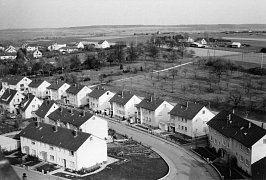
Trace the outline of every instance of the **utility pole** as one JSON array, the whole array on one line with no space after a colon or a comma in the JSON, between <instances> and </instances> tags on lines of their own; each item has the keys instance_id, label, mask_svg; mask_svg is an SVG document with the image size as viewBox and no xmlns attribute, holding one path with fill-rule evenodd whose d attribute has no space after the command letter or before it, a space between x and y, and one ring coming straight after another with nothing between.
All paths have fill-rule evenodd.
<instances>
[{"instance_id":1,"label":"utility pole","mask_svg":"<svg viewBox=\"0 0 266 180\"><path fill-rule=\"evenodd\" d=\"M264 57L263 53L261 53L262 57L261 58L261 70L263 67L263 55Z\"/></svg>"}]
</instances>

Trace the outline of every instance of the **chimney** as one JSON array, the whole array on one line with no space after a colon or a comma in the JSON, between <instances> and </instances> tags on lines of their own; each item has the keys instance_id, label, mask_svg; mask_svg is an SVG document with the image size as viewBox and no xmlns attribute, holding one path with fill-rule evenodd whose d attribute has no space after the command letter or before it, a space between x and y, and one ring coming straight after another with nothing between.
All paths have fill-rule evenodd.
<instances>
[{"instance_id":1,"label":"chimney","mask_svg":"<svg viewBox=\"0 0 266 180\"><path fill-rule=\"evenodd\" d=\"M124 94L122 89L121 95L123 99L123 94Z\"/></svg>"},{"instance_id":2,"label":"chimney","mask_svg":"<svg viewBox=\"0 0 266 180\"><path fill-rule=\"evenodd\" d=\"M40 127L40 123L41 122L37 121L35 123L36 128L39 128Z\"/></svg>"},{"instance_id":3,"label":"chimney","mask_svg":"<svg viewBox=\"0 0 266 180\"><path fill-rule=\"evenodd\" d=\"M251 122L249 122L249 128L251 128Z\"/></svg>"},{"instance_id":4,"label":"chimney","mask_svg":"<svg viewBox=\"0 0 266 180\"><path fill-rule=\"evenodd\" d=\"M82 113L82 117L85 117L85 111L83 109Z\"/></svg>"},{"instance_id":5,"label":"chimney","mask_svg":"<svg viewBox=\"0 0 266 180\"><path fill-rule=\"evenodd\" d=\"M58 131L58 127L57 124L53 126L53 131L56 132Z\"/></svg>"},{"instance_id":6,"label":"chimney","mask_svg":"<svg viewBox=\"0 0 266 180\"><path fill-rule=\"evenodd\" d=\"M153 100L153 96L150 96L150 102L154 101Z\"/></svg>"},{"instance_id":7,"label":"chimney","mask_svg":"<svg viewBox=\"0 0 266 180\"><path fill-rule=\"evenodd\" d=\"M72 131L74 137L77 137L78 133L76 129Z\"/></svg>"}]
</instances>

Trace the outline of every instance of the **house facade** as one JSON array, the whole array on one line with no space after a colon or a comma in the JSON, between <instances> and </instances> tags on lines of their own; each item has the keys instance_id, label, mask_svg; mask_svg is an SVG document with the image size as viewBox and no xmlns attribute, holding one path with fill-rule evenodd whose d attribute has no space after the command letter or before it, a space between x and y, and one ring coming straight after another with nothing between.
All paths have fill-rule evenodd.
<instances>
[{"instance_id":1,"label":"house facade","mask_svg":"<svg viewBox=\"0 0 266 180\"><path fill-rule=\"evenodd\" d=\"M39 108L35 113L35 116L33 117L36 117L37 121L45 123L48 123L49 125L49 118L47 116L49 115L57 109L60 107L56 104L56 102L52 100L44 100L40 107Z\"/></svg>"},{"instance_id":2,"label":"house facade","mask_svg":"<svg viewBox=\"0 0 266 180\"><path fill-rule=\"evenodd\" d=\"M11 89L6 89L4 93L0 98L0 104L4 110L5 110L10 113L18 114L19 112L19 106L22 101L24 97L24 95L18 91Z\"/></svg>"},{"instance_id":3,"label":"house facade","mask_svg":"<svg viewBox=\"0 0 266 180\"><path fill-rule=\"evenodd\" d=\"M169 103L168 102L152 96L150 98L146 98L141 101L137 106L138 110L138 121L142 124L146 125L147 126L156 128L159 127L160 121L161 123L165 123L170 119L170 115L169 113L172 109L173 107L174 106ZM160 128L162 128L161 125Z\"/></svg>"},{"instance_id":4,"label":"house facade","mask_svg":"<svg viewBox=\"0 0 266 180\"><path fill-rule=\"evenodd\" d=\"M29 87L29 93L30 93L38 97L39 98L43 98L41 99L48 97L48 92L47 88L51 85L50 83L44 80L45 81L33 81L28 85Z\"/></svg>"},{"instance_id":5,"label":"house facade","mask_svg":"<svg viewBox=\"0 0 266 180\"><path fill-rule=\"evenodd\" d=\"M8 53L16 53L17 52L15 47L14 47L10 45L9 47L5 49L5 52Z\"/></svg>"},{"instance_id":6,"label":"house facade","mask_svg":"<svg viewBox=\"0 0 266 180\"><path fill-rule=\"evenodd\" d=\"M37 49L37 51L36 49L33 53L33 57L36 58L41 58L42 56L42 52Z\"/></svg>"},{"instance_id":7,"label":"house facade","mask_svg":"<svg viewBox=\"0 0 266 180\"><path fill-rule=\"evenodd\" d=\"M215 116L211 111L204 106L200 104L191 102L187 102L184 104L177 104L170 112L170 121L166 123L162 124L162 122L160 125L165 127L160 128L167 131L169 131L176 132L187 136L191 138L199 137L200 136L207 135L209 131L208 130L207 122Z\"/></svg>"},{"instance_id":8,"label":"house facade","mask_svg":"<svg viewBox=\"0 0 266 180\"><path fill-rule=\"evenodd\" d=\"M110 105L109 101L115 94L109 91L99 87L97 87L88 94L89 107L94 111L99 111L103 113L109 114L110 109Z\"/></svg>"},{"instance_id":9,"label":"house facade","mask_svg":"<svg viewBox=\"0 0 266 180\"><path fill-rule=\"evenodd\" d=\"M35 111L37 111L41 105L42 104L42 100L39 99L35 96L29 93L28 93L20 104L20 114L21 114L23 119L26 119L34 117Z\"/></svg>"},{"instance_id":10,"label":"house facade","mask_svg":"<svg viewBox=\"0 0 266 180\"><path fill-rule=\"evenodd\" d=\"M70 85L62 81L57 81L53 83L51 83L51 85L47 87L49 96L50 98L50 100L60 100L63 98L61 97L66 97L66 91L70 86Z\"/></svg>"},{"instance_id":11,"label":"house facade","mask_svg":"<svg viewBox=\"0 0 266 180\"><path fill-rule=\"evenodd\" d=\"M6 77L2 79L2 86L4 90L7 89L11 89L16 90L21 93L27 93L28 91L28 86L32 81L32 80L26 77L21 76L17 76L9 75L11 76L6 76Z\"/></svg>"},{"instance_id":12,"label":"house facade","mask_svg":"<svg viewBox=\"0 0 266 180\"><path fill-rule=\"evenodd\" d=\"M238 167L239 167L250 175L252 175L251 165L258 161L266 156L266 130L238 116L232 113L226 111L222 111L213 118L207 123L209 127L209 146L215 148L216 152L220 152L222 158L228 161L235 161Z\"/></svg>"},{"instance_id":13,"label":"house facade","mask_svg":"<svg viewBox=\"0 0 266 180\"><path fill-rule=\"evenodd\" d=\"M31 155L36 156L40 159L52 163L54 163L63 167L75 170L80 170L83 168L89 168L103 163L107 161L107 145L105 141L99 138L87 133L76 131L47 124L43 123L36 122L30 124L24 129L20 133L21 149L22 153Z\"/></svg>"},{"instance_id":14,"label":"house facade","mask_svg":"<svg viewBox=\"0 0 266 180\"><path fill-rule=\"evenodd\" d=\"M49 120L49 124L56 125L66 128L80 131L92 134L102 139L106 139L108 136L108 124L106 120L100 117L85 111L77 111L79 110L73 108L69 109L61 107L54 111L49 115L48 116Z\"/></svg>"},{"instance_id":15,"label":"house facade","mask_svg":"<svg viewBox=\"0 0 266 180\"><path fill-rule=\"evenodd\" d=\"M110 45L106 40L102 40L98 42L98 46L96 47L104 49L106 48L109 48L110 46Z\"/></svg>"},{"instance_id":16,"label":"house facade","mask_svg":"<svg viewBox=\"0 0 266 180\"><path fill-rule=\"evenodd\" d=\"M137 111L138 113L136 106L138 104L141 102L141 99L129 91L122 91L117 93L110 99L111 111L111 115L115 117L122 118L127 118L127 119L131 118L136 117Z\"/></svg>"},{"instance_id":17,"label":"house facade","mask_svg":"<svg viewBox=\"0 0 266 180\"><path fill-rule=\"evenodd\" d=\"M86 86L78 84L73 84L75 85L71 85L66 91L66 104L75 107L80 107L85 105L89 103L88 100L88 96L87 96L92 90Z\"/></svg>"}]
</instances>

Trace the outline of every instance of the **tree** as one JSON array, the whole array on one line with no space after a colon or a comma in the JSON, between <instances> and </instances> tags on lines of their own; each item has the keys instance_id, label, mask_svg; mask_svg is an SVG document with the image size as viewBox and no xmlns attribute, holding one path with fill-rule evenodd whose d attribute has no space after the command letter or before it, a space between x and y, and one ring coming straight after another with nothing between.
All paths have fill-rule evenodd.
<instances>
[{"instance_id":1,"label":"tree","mask_svg":"<svg viewBox=\"0 0 266 180\"><path fill-rule=\"evenodd\" d=\"M70 69L75 69L80 67L81 63L80 59L75 55L76 56L72 56L70 60Z\"/></svg>"},{"instance_id":2,"label":"tree","mask_svg":"<svg viewBox=\"0 0 266 180\"><path fill-rule=\"evenodd\" d=\"M127 50L128 56L130 61L133 62L131 61L136 61L138 57L138 54L137 49L138 48L134 47L134 43L132 42L131 41L130 46Z\"/></svg>"},{"instance_id":3,"label":"tree","mask_svg":"<svg viewBox=\"0 0 266 180\"><path fill-rule=\"evenodd\" d=\"M176 69L172 69L171 72L172 79L176 79L175 78L178 74L178 70Z\"/></svg>"},{"instance_id":4,"label":"tree","mask_svg":"<svg viewBox=\"0 0 266 180\"><path fill-rule=\"evenodd\" d=\"M159 54L159 48L157 46L150 42L147 42L147 46L148 56L152 58L155 64L155 61Z\"/></svg>"},{"instance_id":5,"label":"tree","mask_svg":"<svg viewBox=\"0 0 266 180\"><path fill-rule=\"evenodd\" d=\"M112 138L114 143L114 141L115 137L114 139L116 132L116 131L112 129L108 129L108 136L109 134Z\"/></svg>"},{"instance_id":6,"label":"tree","mask_svg":"<svg viewBox=\"0 0 266 180\"><path fill-rule=\"evenodd\" d=\"M178 60L179 56L176 50L172 50L169 56L169 59L172 60L173 63L177 58Z\"/></svg>"},{"instance_id":7,"label":"tree","mask_svg":"<svg viewBox=\"0 0 266 180\"><path fill-rule=\"evenodd\" d=\"M186 79L186 75L188 71L185 67L185 69L183 69L183 73L184 73Z\"/></svg>"},{"instance_id":8,"label":"tree","mask_svg":"<svg viewBox=\"0 0 266 180\"><path fill-rule=\"evenodd\" d=\"M93 55L88 55L86 60L85 60L83 64L84 64L86 68L91 69L98 68L99 64L95 56Z\"/></svg>"},{"instance_id":9,"label":"tree","mask_svg":"<svg viewBox=\"0 0 266 180\"><path fill-rule=\"evenodd\" d=\"M21 48L17 51L17 55L16 59L24 59L25 56L26 58L26 50Z\"/></svg>"},{"instance_id":10,"label":"tree","mask_svg":"<svg viewBox=\"0 0 266 180\"><path fill-rule=\"evenodd\" d=\"M12 62L11 66L10 73L15 75L16 74L22 74L26 72L27 72L27 67L22 59L17 59L17 60Z\"/></svg>"},{"instance_id":11,"label":"tree","mask_svg":"<svg viewBox=\"0 0 266 180\"><path fill-rule=\"evenodd\" d=\"M33 64L31 71L35 73L36 73L41 70L42 66L40 62L37 62Z\"/></svg>"},{"instance_id":12,"label":"tree","mask_svg":"<svg viewBox=\"0 0 266 180\"><path fill-rule=\"evenodd\" d=\"M235 89L235 90L230 91L229 96L228 98L229 102L233 103L234 107L236 107L242 102L242 98L243 98L242 92L238 91L240 90Z\"/></svg>"}]
</instances>

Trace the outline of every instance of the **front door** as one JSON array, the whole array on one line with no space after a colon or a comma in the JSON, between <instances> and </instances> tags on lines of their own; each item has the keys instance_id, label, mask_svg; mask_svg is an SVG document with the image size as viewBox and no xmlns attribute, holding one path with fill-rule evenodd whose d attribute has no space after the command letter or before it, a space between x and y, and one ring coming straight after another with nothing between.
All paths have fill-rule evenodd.
<instances>
[{"instance_id":1,"label":"front door","mask_svg":"<svg viewBox=\"0 0 266 180\"><path fill-rule=\"evenodd\" d=\"M66 159L63 159L64 168L66 168Z\"/></svg>"}]
</instances>

